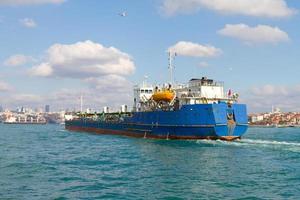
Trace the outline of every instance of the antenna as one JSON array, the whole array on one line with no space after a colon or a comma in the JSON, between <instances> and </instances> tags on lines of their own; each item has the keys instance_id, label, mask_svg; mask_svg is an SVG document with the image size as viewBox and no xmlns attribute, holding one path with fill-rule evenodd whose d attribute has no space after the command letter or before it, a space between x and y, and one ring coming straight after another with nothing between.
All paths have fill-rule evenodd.
<instances>
[{"instance_id":1,"label":"antenna","mask_svg":"<svg viewBox=\"0 0 300 200\"><path fill-rule=\"evenodd\" d=\"M147 87L147 85L148 75L144 75L143 86L143 87Z\"/></svg>"},{"instance_id":2,"label":"antenna","mask_svg":"<svg viewBox=\"0 0 300 200\"><path fill-rule=\"evenodd\" d=\"M170 50L168 53L169 58L168 59L169 63L169 67L168 67L170 71L170 82L173 86L174 80L174 70L173 61L176 55L177 55L175 51L175 53L172 53Z\"/></svg>"},{"instance_id":3,"label":"antenna","mask_svg":"<svg viewBox=\"0 0 300 200\"><path fill-rule=\"evenodd\" d=\"M81 94L80 99L80 110L82 114L83 108L83 96Z\"/></svg>"}]
</instances>

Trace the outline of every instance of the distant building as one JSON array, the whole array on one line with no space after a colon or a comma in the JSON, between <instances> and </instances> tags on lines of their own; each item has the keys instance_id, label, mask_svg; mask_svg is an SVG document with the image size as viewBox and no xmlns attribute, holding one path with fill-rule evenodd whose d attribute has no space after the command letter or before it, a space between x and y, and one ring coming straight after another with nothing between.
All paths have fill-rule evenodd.
<instances>
[{"instance_id":1,"label":"distant building","mask_svg":"<svg viewBox=\"0 0 300 200\"><path fill-rule=\"evenodd\" d=\"M251 122L253 123L257 122L262 121L264 120L264 116L262 115L255 115L251 117Z\"/></svg>"},{"instance_id":2,"label":"distant building","mask_svg":"<svg viewBox=\"0 0 300 200\"><path fill-rule=\"evenodd\" d=\"M33 109L24 107L22 106L21 108L17 108L17 110L15 110L19 113L33 113Z\"/></svg>"},{"instance_id":3,"label":"distant building","mask_svg":"<svg viewBox=\"0 0 300 200\"><path fill-rule=\"evenodd\" d=\"M49 113L50 111L50 105L46 105L45 108L45 113Z\"/></svg>"},{"instance_id":4,"label":"distant building","mask_svg":"<svg viewBox=\"0 0 300 200\"><path fill-rule=\"evenodd\" d=\"M3 112L4 110L2 106L0 104L0 112Z\"/></svg>"}]
</instances>

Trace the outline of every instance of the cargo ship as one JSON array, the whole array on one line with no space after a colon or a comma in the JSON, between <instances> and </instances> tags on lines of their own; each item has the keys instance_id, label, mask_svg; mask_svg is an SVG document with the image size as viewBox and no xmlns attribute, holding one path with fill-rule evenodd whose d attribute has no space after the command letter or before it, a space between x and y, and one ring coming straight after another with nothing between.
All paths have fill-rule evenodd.
<instances>
[{"instance_id":1,"label":"cargo ship","mask_svg":"<svg viewBox=\"0 0 300 200\"><path fill-rule=\"evenodd\" d=\"M11 116L7 118L7 119L2 122L5 124L32 124L43 125L47 123L46 119L44 117L35 115L19 115L15 116Z\"/></svg>"},{"instance_id":2,"label":"cargo ship","mask_svg":"<svg viewBox=\"0 0 300 200\"><path fill-rule=\"evenodd\" d=\"M72 131L77 131L90 132L100 134L106 134L121 135L145 138L170 139L199 139L226 140L231 141L240 138L247 131L248 125L247 109L245 104L238 103L238 94L231 91L225 92L223 83L212 80L205 77L200 78L193 78L186 84L167 84L160 86L153 86L146 83L141 84L134 87L134 96L132 109L129 113L125 104L120 111L111 113L108 107L105 107L102 113L95 113L91 114L81 113L65 120L65 128ZM171 79L170 83L173 83L173 67L169 64Z\"/></svg>"}]
</instances>

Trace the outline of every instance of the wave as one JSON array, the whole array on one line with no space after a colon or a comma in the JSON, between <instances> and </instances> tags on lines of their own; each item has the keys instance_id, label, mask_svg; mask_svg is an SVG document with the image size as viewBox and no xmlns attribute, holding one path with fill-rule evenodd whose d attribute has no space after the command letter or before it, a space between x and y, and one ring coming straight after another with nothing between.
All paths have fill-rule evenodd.
<instances>
[{"instance_id":1,"label":"wave","mask_svg":"<svg viewBox=\"0 0 300 200\"><path fill-rule=\"evenodd\" d=\"M281 145L288 146L296 146L300 147L300 143L291 142L281 141L275 141L263 140L247 139L243 139L237 142L243 143L256 144L274 145L278 145L283 146Z\"/></svg>"},{"instance_id":2,"label":"wave","mask_svg":"<svg viewBox=\"0 0 300 200\"><path fill-rule=\"evenodd\" d=\"M300 152L300 143L296 142L278 141L267 140L253 139L243 139L234 141L212 140L198 140L197 143L208 144L210 144L216 146L220 145L233 146L249 146L249 147L253 146L258 147L262 147L276 149L286 150L296 152Z\"/></svg>"}]
</instances>

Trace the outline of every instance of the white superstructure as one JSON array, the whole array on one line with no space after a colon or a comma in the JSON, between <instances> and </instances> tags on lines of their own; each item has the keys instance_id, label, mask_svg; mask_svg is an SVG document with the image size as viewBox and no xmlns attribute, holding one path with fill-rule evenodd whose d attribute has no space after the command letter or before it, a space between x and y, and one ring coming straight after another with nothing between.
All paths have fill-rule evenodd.
<instances>
[{"instance_id":1,"label":"white superstructure","mask_svg":"<svg viewBox=\"0 0 300 200\"><path fill-rule=\"evenodd\" d=\"M226 93L225 95L224 88L224 84L221 82L216 82L211 79L207 79L206 77L202 77L201 79L191 79L187 85L181 85L174 88L177 97L180 101L181 105L184 104L189 104L210 103L216 103L221 100L229 100L229 99Z\"/></svg>"},{"instance_id":2,"label":"white superstructure","mask_svg":"<svg viewBox=\"0 0 300 200\"><path fill-rule=\"evenodd\" d=\"M134 88L134 99L133 110L136 111L140 111L144 109L144 104L150 100L154 92L154 88L153 86L148 84L145 82L141 85L136 85Z\"/></svg>"}]
</instances>

